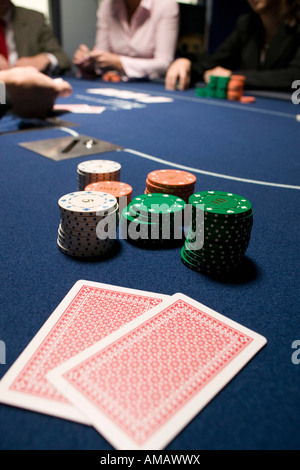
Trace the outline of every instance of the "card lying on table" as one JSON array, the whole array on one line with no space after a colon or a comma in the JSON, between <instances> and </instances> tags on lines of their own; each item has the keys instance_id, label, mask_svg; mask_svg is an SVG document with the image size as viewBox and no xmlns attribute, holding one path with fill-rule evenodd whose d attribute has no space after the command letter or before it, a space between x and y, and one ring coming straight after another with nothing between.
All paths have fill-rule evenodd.
<instances>
[{"instance_id":1,"label":"card lying on table","mask_svg":"<svg viewBox=\"0 0 300 470\"><path fill-rule=\"evenodd\" d=\"M99 114L103 113L106 109L105 107L101 106L92 106L85 104L55 104L53 108L54 110L59 111L67 111L72 113L81 114Z\"/></svg>"},{"instance_id":2,"label":"card lying on table","mask_svg":"<svg viewBox=\"0 0 300 470\"><path fill-rule=\"evenodd\" d=\"M48 382L46 375L49 371L121 327L160 303L168 297L163 295L82 280L76 283L0 382L0 402L88 424L87 418L71 405L65 397L55 389L52 384Z\"/></svg>"},{"instance_id":3,"label":"card lying on table","mask_svg":"<svg viewBox=\"0 0 300 470\"><path fill-rule=\"evenodd\" d=\"M265 338L182 294L175 294L156 307L135 319L110 335L51 371L47 376L51 383L75 406L82 412L100 433L118 450L163 449L167 444L241 369L267 343Z\"/></svg>"}]
</instances>

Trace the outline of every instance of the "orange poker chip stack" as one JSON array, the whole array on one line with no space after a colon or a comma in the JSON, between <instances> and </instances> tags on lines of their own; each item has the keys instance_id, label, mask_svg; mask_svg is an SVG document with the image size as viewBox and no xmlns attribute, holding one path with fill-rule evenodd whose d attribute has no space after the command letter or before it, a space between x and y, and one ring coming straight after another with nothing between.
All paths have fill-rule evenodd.
<instances>
[{"instance_id":1,"label":"orange poker chip stack","mask_svg":"<svg viewBox=\"0 0 300 470\"><path fill-rule=\"evenodd\" d=\"M228 83L227 90L227 99L229 100L236 101L240 101L243 95L246 78L245 76L241 75L231 75L231 77Z\"/></svg>"},{"instance_id":2,"label":"orange poker chip stack","mask_svg":"<svg viewBox=\"0 0 300 470\"><path fill-rule=\"evenodd\" d=\"M161 193L166 194L175 195L180 198L187 202L189 198L194 192L194 187L196 180L196 176L191 173L185 171L170 169L160 170L154 171L149 173L146 180L146 187L145 192L146 194L153 193Z\"/></svg>"},{"instance_id":3,"label":"orange poker chip stack","mask_svg":"<svg viewBox=\"0 0 300 470\"><path fill-rule=\"evenodd\" d=\"M120 76L117 72L111 71L109 71L102 75L102 80L106 82L114 82L116 83L121 81L121 77Z\"/></svg>"},{"instance_id":4,"label":"orange poker chip stack","mask_svg":"<svg viewBox=\"0 0 300 470\"><path fill-rule=\"evenodd\" d=\"M97 191L107 193L113 195L117 200L120 205L120 198L124 198L125 203L126 207L131 201L132 194L133 188L129 184L117 181L101 181L99 182L91 183L85 187L85 191Z\"/></svg>"}]
</instances>

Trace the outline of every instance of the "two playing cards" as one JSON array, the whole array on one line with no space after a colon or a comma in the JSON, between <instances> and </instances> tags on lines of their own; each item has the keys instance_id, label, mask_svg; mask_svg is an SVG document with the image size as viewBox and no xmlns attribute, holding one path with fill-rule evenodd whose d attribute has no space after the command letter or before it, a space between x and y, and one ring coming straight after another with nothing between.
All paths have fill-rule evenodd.
<instances>
[{"instance_id":1,"label":"two playing cards","mask_svg":"<svg viewBox=\"0 0 300 470\"><path fill-rule=\"evenodd\" d=\"M264 337L180 293L170 296L82 280L76 283L0 382L0 402L86 424L93 426L117 450L162 450L190 421L253 357L267 343Z\"/></svg>"}]
</instances>

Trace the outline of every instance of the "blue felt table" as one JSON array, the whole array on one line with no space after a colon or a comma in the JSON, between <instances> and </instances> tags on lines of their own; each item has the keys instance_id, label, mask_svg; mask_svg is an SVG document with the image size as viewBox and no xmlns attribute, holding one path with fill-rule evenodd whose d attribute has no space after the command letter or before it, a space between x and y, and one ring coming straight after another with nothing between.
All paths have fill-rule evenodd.
<instances>
[{"instance_id":1,"label":"blue felt table","mask_svg":"<svg viewBox=\"0 0 300 470\"><path fill-rule=\"evenodd\" d=\"M101 115L65 114L63 118L76 124L72 129L79 133L122 146L125 150L93 156L117 161L122 165L121 180L132 185L134 197L144 192L147 174L155 169L172 168L187 169L197 176L195 191L210 190L227 191L243 195L252 202L254 214L254 225L245 263L238 278L217 280L190 270L181 263L179 247L144 251L120 239L117 254L106 261L82 261L64 255L57 249L56 238L59 221L58 199L64 194L77 190L77 163L88 159L83 157L56 162L20 147L19 143L67 136L63 129L33 129L28 132L8 132L16 129L18 122L9 116L0 121L1 201L1 297L0 340L6 344L6 364L0 364L0 378L7 371L77 280L83 279L166 294L183 293L266 337L268 343L251 361L189 424L168 446L169 450L216 449L299 449L300 389L300 366L292 360L292 342L300 339L299 308L299 172L300 124L295 118L300 108L290 102L258 97L254 104L243 104L215 99L196 98L194 89L183 92L166 92L162 84L142 82L114 84L70 79L74 88L72 97L59 101L63 103L83 103L107 107ZM0 405L0 449L111 449L109 443L91 427L5 405ZM105 96L87 94L87 88L101 87L147 92L153 96L173 97L173 102L138 105L136 101L110 98Z\"/></svg>"}]
</instances>

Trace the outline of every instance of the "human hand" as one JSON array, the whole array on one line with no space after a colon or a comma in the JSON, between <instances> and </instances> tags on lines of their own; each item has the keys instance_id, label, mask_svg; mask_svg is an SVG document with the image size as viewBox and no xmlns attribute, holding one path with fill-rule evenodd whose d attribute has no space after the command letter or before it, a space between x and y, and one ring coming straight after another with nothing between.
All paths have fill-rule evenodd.
<instances>
[{"instance_id":1,"label":"human hand","mask_svg":"<svg viewBox=\"0 0 300 470\"><path fill-rule=\"evenodd\" d=\"M46 54L37 54L37 55L30 57L22 57L18 59L14 66L17 67L33 67L39 71L41 72L45 70L49 67L50 63L50 59L48 58Z\"/></svg>"},{"instance_id":2,"label":"human hand","mask_svg":"<svg viewBox=\"0 0 300 470\"><path fill-rule=\"evenodd\" d=\"M81 78L91 79L97 77L95 69L95 61L90 58L91 51L85 44L81 44L74 54L73 59L73 63L77 66L78 70L76 74L77 77Z\"/></svg>"},{"instance_id":3,"label":"human hand","mask_svg":"<svg viewBox=\"0 0 300 470\"><path fill-rule=\"evenodd\" d=\"M39 72L33 67L17 67L9 70L0 71L0 80L4 82L12 102L12 112L22 117L28 118L39 117L45 117L47 112L51 111L56 100L60 96L67 97L72 93L72 89L69 83L59 78L54 80L44 74Z\"/></svg>"},{"instance_id":4,"label":"human hand","mask_svg":"<svg viewBox=\"0 0 300 470\"><path fill-rule=\"evenodd\" d=\"M228 69L218 66L214 68L206 71L204 74L204 81L209 84L210 78L212 75L216 76L229 77L232 73L232 71Z\"/></svg>"},{"instance_id":5,"label":"human hand","mask_svg":"<svg viewBox=\"0 0 300 470\"><path fill-rule=\"evenodd\" d=\"M103 69L111 69L119 71L124 72L120 57L118 54L113 53L101 50L98 50L94 49L94 50L90 52L90 60L94 61L95 64L98 68Z\"/></svg>"},{"instance_id":6,"label":"human hand","mask_svg":"<svg viewBox=\"0 0 300 470\"><path fill-rule=\"evenodd\" d=\"M178 87L181 91L189 87L190 83L191 71L191 61L187 59L183 58L179 58L172 63L169 68L166 74L165 83L165 89L172 91L176 89L177 81L179 82Z\"/></svg>"},{"instance_id":7,"label":"human hand","mask_svg":"<svg viewBox=\"0 0 300 470\"><path fill-rule=\"evenodd\" d=\"M7 60L4 56L0 54L0 70L6 70L10 68L9 62Z\"/></svg>"},{"instance_id":8,"label":"human hand","mask_svg":"<svg viewBox=\"0 0 300 470\"><path fill-rule=\"evenodd\" d=\"M85 62L89 62L90 50L85 44L81 44L75 52L73 56L73 62L76 66L80 66L84 64Z\"/></svg>"}]
</instances>

